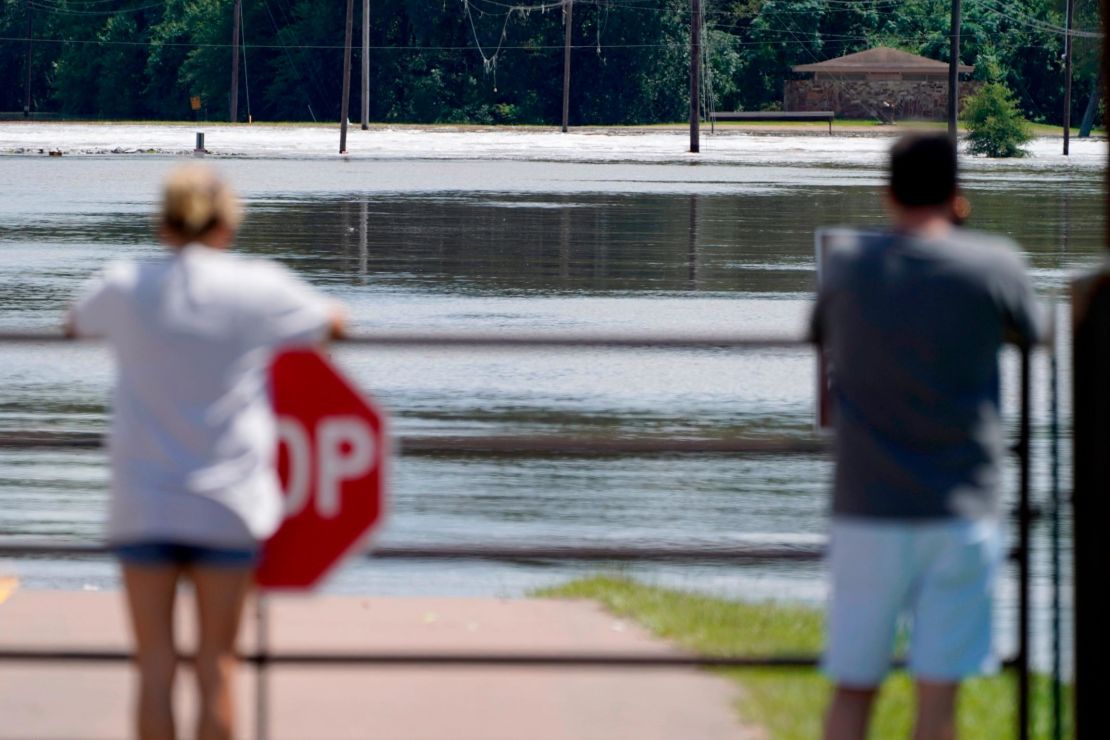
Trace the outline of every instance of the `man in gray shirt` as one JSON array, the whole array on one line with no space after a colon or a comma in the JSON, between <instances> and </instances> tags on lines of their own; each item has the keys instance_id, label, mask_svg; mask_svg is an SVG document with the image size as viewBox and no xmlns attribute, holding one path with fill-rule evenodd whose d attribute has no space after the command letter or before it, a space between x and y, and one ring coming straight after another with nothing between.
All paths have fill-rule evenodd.
<instances>
[{"instance_id":1,"label":"man in gray shirt","mask_svg":"<svg viewBox=\"0 0 1110 740\"><path fill-rule=\"evenodd\" d=\"M916 739L955 737L955 697L963 678L992 669L991 604L994 578L1002 559L998 469L1005 448L999 413L998 351L1005 340L1031 345L1038 336L1037 308L1024 266L1012 241L956 228L959 208L955 146L945 135L914 135L899 140L891 151L889 199L893 230L832 245L825 254L812 328L829 361L836 455L829 561L832 581L828 642L823 668L838 685L826 719L826 739L866 738L872 703L888 670L898 622L905 614L912 618L909 664L917 689Z\"/></svg>"}]
</instances>

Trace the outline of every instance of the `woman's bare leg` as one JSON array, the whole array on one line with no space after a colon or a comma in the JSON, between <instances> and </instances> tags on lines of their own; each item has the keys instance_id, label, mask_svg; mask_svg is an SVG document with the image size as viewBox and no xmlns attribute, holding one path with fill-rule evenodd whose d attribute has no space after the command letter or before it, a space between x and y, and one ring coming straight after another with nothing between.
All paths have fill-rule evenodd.
<instances>
[{"instance_id":1,"label":"woman's bare leg","mask_svg":"<svg viewBox=\"0 0 1110 740\"><path fill-rule=\"evenodd\" d=\"M142 740L174 740L175 734L172 701L172 692L177 660L174 638L173 613L177 584L181 570L176 566L143 566L123 565L123 575L131 623L136 645L136 662L140 679L137 713L137 733Z\"/></svg>"},{"instance_id":2,"label":"woman's bare leg","mask_svg":"<svg viewBox=\"0 0 1110 740\"><path fill-rule=\"evenodd\" d=\"M195 585L198 613L199 637L196 661L196 672L200 693L200 715L197 726L198 740L226 740L232 737L234 709L232 686L236 666L235 645L244 604L252 579L252 570L248 567L195 567L189 570Z\"/></svg>"}]
</instances>

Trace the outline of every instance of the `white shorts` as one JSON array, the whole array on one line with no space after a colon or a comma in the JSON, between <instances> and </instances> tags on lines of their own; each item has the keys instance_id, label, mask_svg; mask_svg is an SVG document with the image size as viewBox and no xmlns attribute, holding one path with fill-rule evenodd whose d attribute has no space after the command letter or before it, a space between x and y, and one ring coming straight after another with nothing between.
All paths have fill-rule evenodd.
<instances>
[{"instance_id":1,"label":"white shorts","mask_svg":"<svg viewBox=\"0 0 1110 740\"><path fill-rule=\"evenodd\" d=\"M878 687L889 670L899 619L909 617L909 670L916 678L940 682L955 682L972 675L991 672L997 668L992 648L992 607L994 582L1003 558L1003 535L996 520L972 521L968 520L915 523L844 517L833 519L828 557L831 576L831 596L828 617L828 639L822 669L839 685L857 688Z\"/></svg>"}]
</instances>

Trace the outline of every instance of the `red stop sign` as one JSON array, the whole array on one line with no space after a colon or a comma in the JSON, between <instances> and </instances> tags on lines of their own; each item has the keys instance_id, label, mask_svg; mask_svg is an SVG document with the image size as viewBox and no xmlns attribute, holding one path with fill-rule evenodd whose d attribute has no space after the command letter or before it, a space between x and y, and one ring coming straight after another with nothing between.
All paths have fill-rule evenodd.
<instances>
[{"instance_id":1,"label":"red stop sign","mask_svg":"<svg viewBox=\"0 0 1110 740\"><path fill-rule=\"evenodd\" d=\"M291 350L275 356L270 369L273 404L278 421L278 470L285 496L286 518L276 533L265 543L255 577L259 586L274 588L309 588L347 553L361 543L383 513L389 452L385 414L359 392L316 350Z\"/></svg>"}]
</instances>

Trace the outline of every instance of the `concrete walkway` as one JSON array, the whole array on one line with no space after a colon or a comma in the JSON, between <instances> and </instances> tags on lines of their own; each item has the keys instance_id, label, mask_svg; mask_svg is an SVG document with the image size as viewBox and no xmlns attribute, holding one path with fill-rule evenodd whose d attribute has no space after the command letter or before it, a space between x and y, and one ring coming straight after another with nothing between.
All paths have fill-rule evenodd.
<instances>
[{"instance_id":1,"label":"concrete walkway","mask_svg":"<svg viewBox=\"0 0 1110 740\"><path fill-rule=\"evenodd\" d=\"M275 740L389 739L498 740L684 739L759 738L762 733L740 727L734 710L735 686L710 674L688 669L401 668L285 667L270 669L270 736ZM281 650L602 652L668 654L675 650L635 625L614 618L589 601L322 597L280 597L271 601L271 650ZM128 738L131 678L128 666L99 664L0 664L0 738L77 740ZM14 589L0 605L0 647L121 648L128 645L121 596L116 593L29 591ZM239 737L254 737L254 673L243 667L239 677ZM188 728L194 702L190 674L182 672L177 705L181 726ZM179 633L186 649L193 633L190 601L184 592ZM254 645L253 620L249 619L241 641L245 649Z\"/></svg>"}]
</instances>

